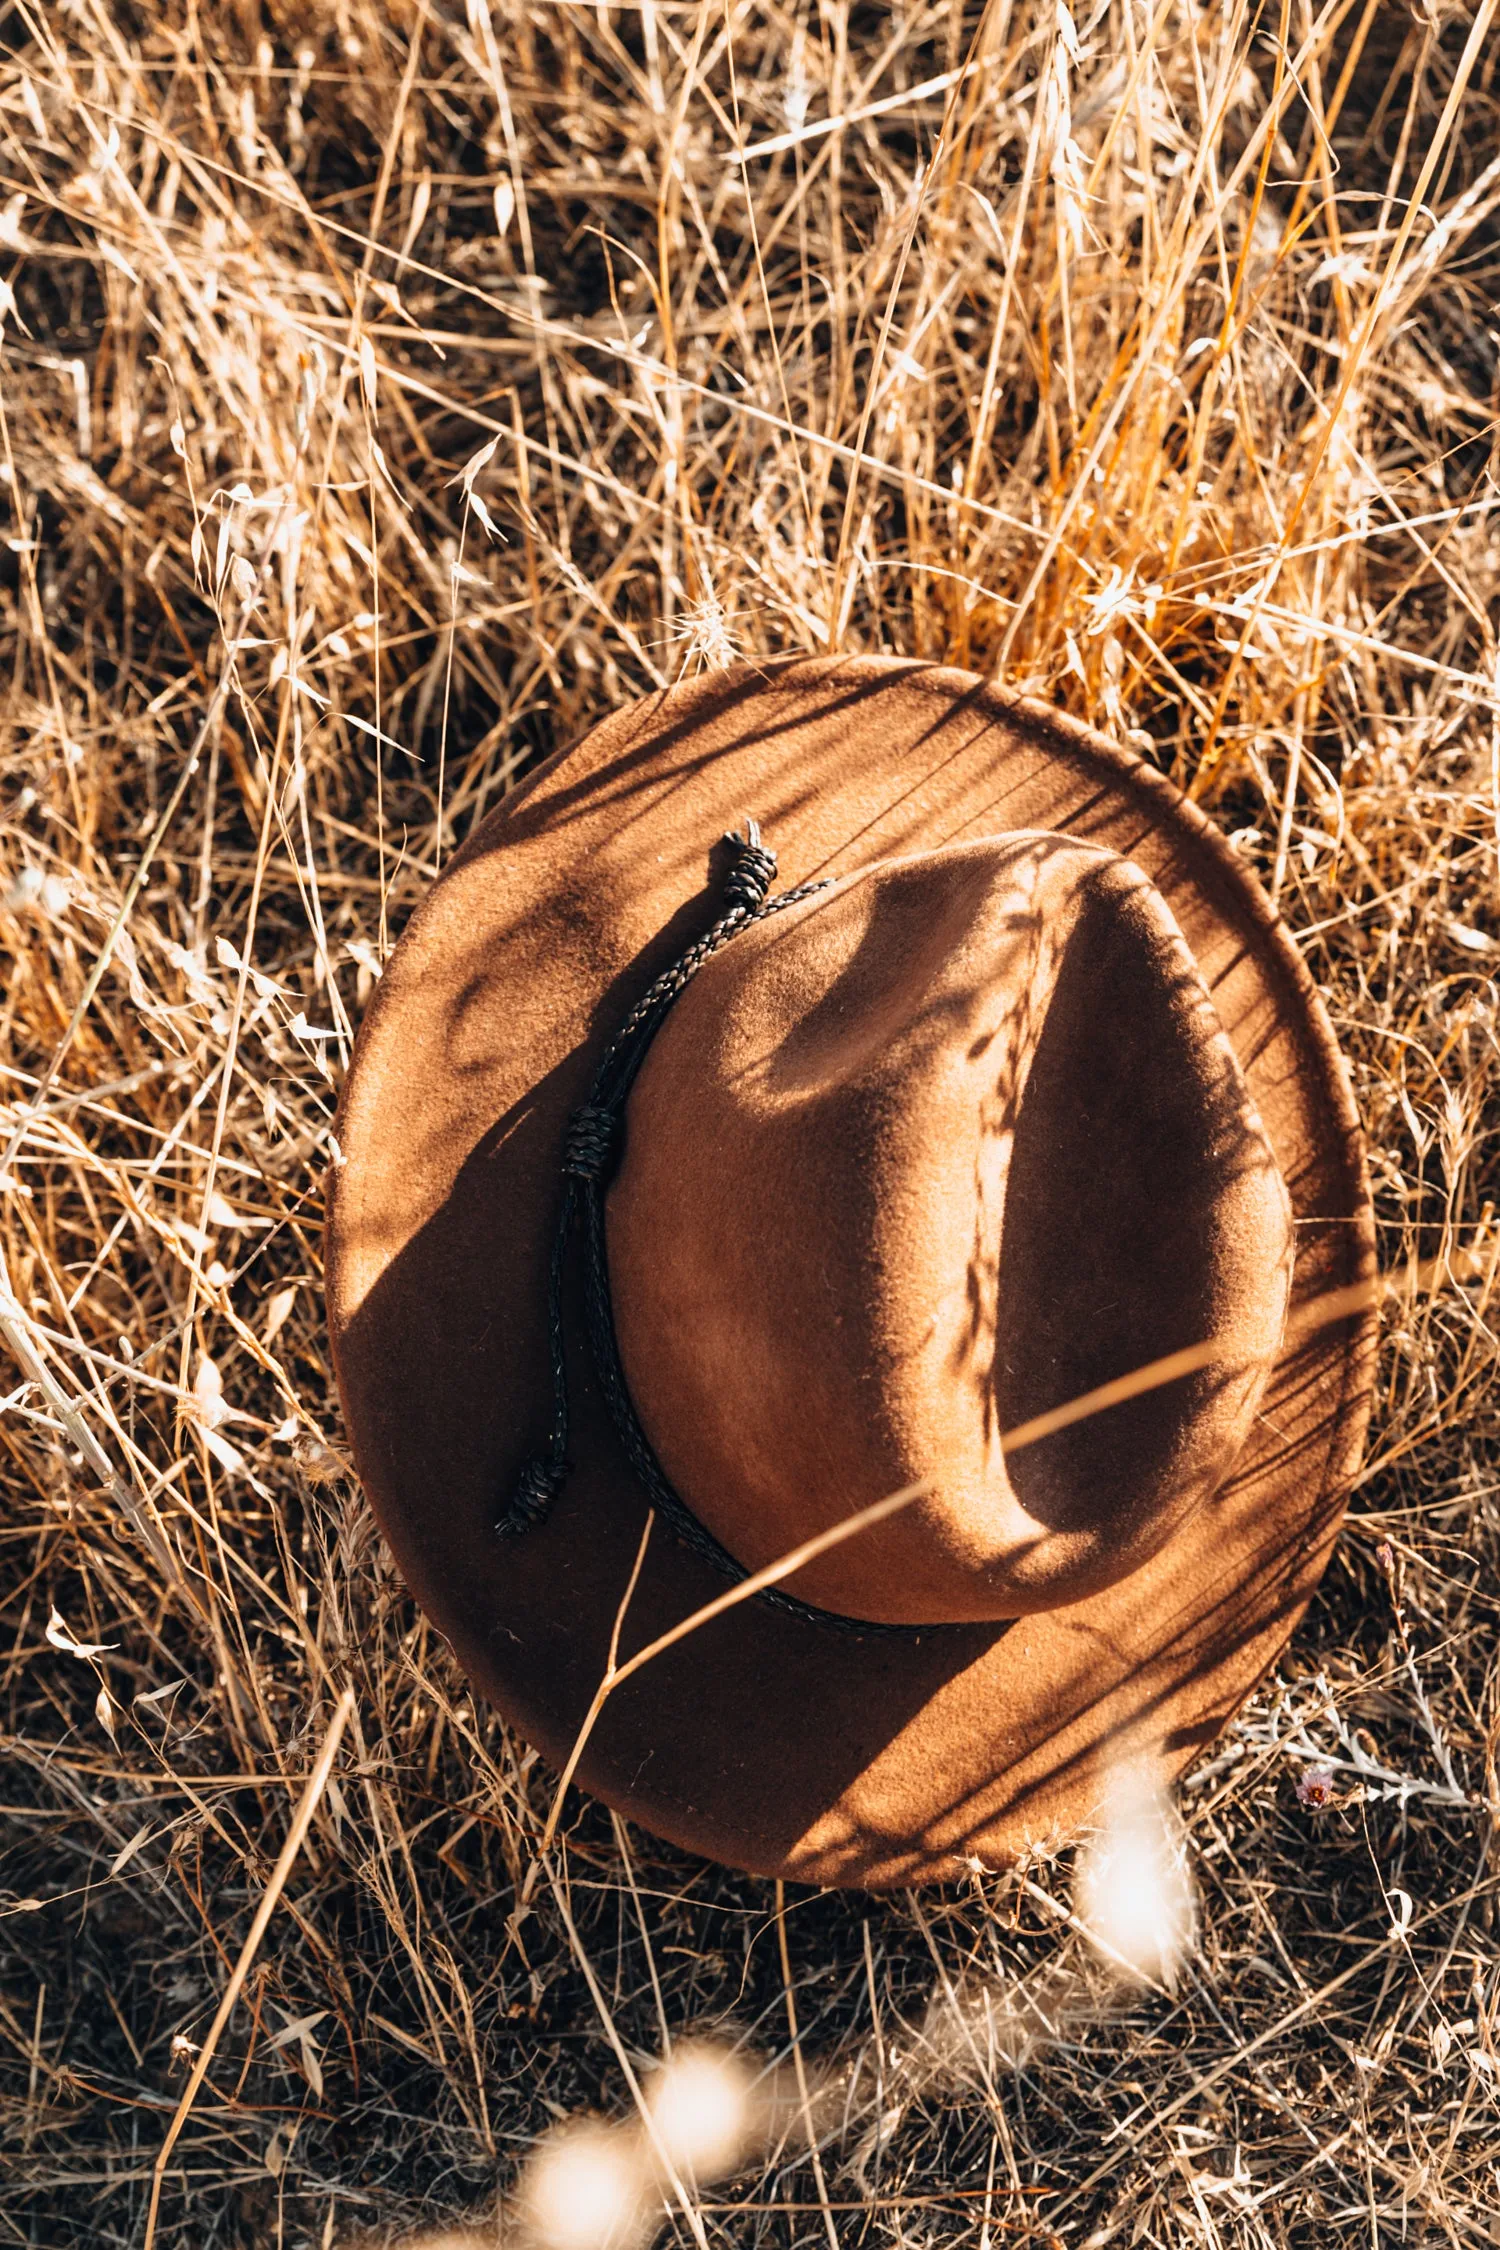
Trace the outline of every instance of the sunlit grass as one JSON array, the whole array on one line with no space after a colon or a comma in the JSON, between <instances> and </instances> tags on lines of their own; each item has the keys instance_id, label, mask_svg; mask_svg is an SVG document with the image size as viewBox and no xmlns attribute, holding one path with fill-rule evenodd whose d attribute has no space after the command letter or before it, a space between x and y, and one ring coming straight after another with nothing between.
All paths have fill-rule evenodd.
<instances>
[{"instance_id":1,"label":"sunlit grass","mask_svg":"<svg viewBox=\"0 0 1500 2250\"><path fill-rule=\"evenodd\" d=\"M154 2166L347 1685L356 1709L163 2176L158 2243L335 2246L448 2226L577 2245L671 2230L677 2239L1294 2243L1482 2239L1496 2210L1495 1749L1495 982L1500 929L1500 513L1494 477L1500 188L1495 10L1368 1L778 8L270 0L235 9L76 0L15 12L0 80L0 624L7 688L0 756L0 1436L6 1472L0 2207L18 2241L141 2242ZM538 1853L556 1782L469 1692L407 1599L351 1482L322 1330L319 1236L339 1081L387 951L439 866L528 765L630 696L741 653L882 649L997 671L1110 729L1191 789L1276 897L1339 1026L1368 1126L1387 1271L1421 1273L1388 1325L1377 1429L1341 1557L1282 1671L1182 1794L1183 1837L1125 1822L1072 1872L1048 1859L938 1898L807 1899L698 1866L569 1798L554 1852ZM1137 1913L1163 1868L1197 1904L1195 1943Z\"/></svg>"}]
</instances>

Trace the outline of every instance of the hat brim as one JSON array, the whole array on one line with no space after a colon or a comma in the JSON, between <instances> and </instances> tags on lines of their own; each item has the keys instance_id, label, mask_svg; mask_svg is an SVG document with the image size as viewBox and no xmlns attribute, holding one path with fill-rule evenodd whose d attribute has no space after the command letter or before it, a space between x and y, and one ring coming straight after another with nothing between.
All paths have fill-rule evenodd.
<instances>
[{"instance_id":1,"label":"hat brim","mask_svg":"<svg viewBox=\"0 0 1500 2250\"><path fill-rule=\"evenodd\" d=\"M330 1215L326 1285L335 1364L358 1471L405 1579L474 1682L558 1768L568 1759L617 1640L620 1660L723 1594L726 1582L655 1524L635 1583L647 1508L589 1378L579 1306L569 1306L574 1471L549 1521L504 1543L492 1529L518 1468L545 1435L550 1401L544 1300L563 1132L607 1043L647 984L713 916L707 860L721 833L753 815L780 857L780 887L1004 830L1054 830L1107 845L1143 867L1175 913L1232 1041L1293 1200L1297 1249L1292 1311L1373 1273L1373 1229L1358 1121L1330 1025L1290 938L1218 832L1155 771L1086 728L966 674L897 660L792 660L711 676L624 708L545 766L483 823L435 885L396 948L361 1030L337 1126L344 1157ZM1086 1602L1003 1625L851 1636L751 1599L696 1629L609 1694L577 1768L581 1785L667 1840L752 1872L873 1889L954 1875L1071 1834L1094 1813L1113 1760L1144 1755L1170 1775L1213 1738L1283 1647L1328 1559L1360 1451L1371 1388L1374 1318L1367 1313L1314 1331L1277 1361L1252 1435L1225 1486L1144 1570Z\"/></svg>"}]
</instances>

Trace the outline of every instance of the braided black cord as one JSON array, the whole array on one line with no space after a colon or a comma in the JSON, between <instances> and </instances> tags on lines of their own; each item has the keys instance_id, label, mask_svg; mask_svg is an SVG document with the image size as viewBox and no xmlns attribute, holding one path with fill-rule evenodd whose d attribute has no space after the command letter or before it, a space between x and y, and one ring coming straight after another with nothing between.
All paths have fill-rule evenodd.
<instances>
[{"instance_id":1,"label":"braided black cord","mask_svg":"<svg viewBox=\"0 0 1500 2250\"><path fill-rule=\"evenodd\" d=\"M621 1364L613 1317L605 1236L604 1193L615 1160L625 1103L652 1040L677 998L705 962L739 932L829 886L819 880L769 899L778 864L751 819L745 837L726 836L734 860L725 887L728 910L657 979L632 1011L600 1063L587 1101L570 1119L563 1152L564 1187L549 1262L548 1318L553 1410L548 1452L525 1462L496 1532L513 1538L545 1520L568 1475L569 1406L562 1296L567 1247L576 1214L582 1214L586 1249L585 1294L588 1336L597 1379L626 1455L655 1508L678 1539L733 1583L749 1575L685 1505L660 1465L636 1414ZM910 1628L869 1623L815 1607L773 1586L756 1597L802 1618L860 1634L906 1633Z\"/></svg>"}]
</instances>

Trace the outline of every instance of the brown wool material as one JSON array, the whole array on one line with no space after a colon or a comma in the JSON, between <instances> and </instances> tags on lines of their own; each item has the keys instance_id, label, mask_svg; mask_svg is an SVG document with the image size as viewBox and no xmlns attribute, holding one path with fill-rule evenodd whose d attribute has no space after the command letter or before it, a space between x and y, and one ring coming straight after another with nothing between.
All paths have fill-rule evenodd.
<instances>
[{"instance_id":1,"label":"brown wool material","mask_svg":"<svg viewBox=\"0 0 1500 2250\"><path fill-rule=\"evenodd\" d=\"M407 1580L476 1683L560 1766L601 1680L648 1510L593 1383L575 1270L564 1297L572 1410L571 1473L545 1521L504 1542L492 1527L550 1415L545 1302L564 1136L603 1052L647 986L722 912L722 833L754 816L779 860L777 891L825 878L829 887L732 938L690 982L654 1039L629 1100L606 1228L619 1352L641 1425L683 1502L747 1570L898 1489L921 1485L913 1503L804 1566L787 1590L881 1631L842 1630L750 1599L688 1636L610 1695L578 1769L582 1784L669 1840L765 1874L876 1887L947 1876L1068 1835L1094 1813L1111 1762L1131 1756L1168 1778L1217 1732L1282 1648L1328 1558L1368 1413L1373 1321L1367 1314L1286 1342L1299 1308L1374 1271L1359 1128L1327 1018L1287 936L1215 830L1154 771L1059 715L952 670L865 659L794 660L707 678L619 711L492 814L433 889L393 956L360 1037L338 1125L345 1156L329 1225L329 1313L342 1396L361 1476ZM657 1522L619 1633L622 1658L725 1592L726 1580ZM1210 1335L1216 1363L1005 1456L1004 1431Z\"/></svg>"}]
</instances>

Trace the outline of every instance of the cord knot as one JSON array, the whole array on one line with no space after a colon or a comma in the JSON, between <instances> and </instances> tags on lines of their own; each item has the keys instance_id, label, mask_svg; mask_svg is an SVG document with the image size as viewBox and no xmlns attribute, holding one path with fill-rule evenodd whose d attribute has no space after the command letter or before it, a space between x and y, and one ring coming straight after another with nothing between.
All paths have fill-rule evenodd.
<instances>
[{"instance_id":1,"label":"cord knot","mask_svg":"<svg viewBox=\"0 0 1500 2250\"><path fill-rule=\"evenodd\" d=\"M573 1114L566 1131L562 1167L565 1174L587 1180L601 1179L609 1162L615 1140L616 1118L613 1110L593 1104L586 1104Z\"/></svg>"},{"instance_id":2,"label":"cord knot","mask_svg":"<svg viewBox=\"0 0 1500 2250\"><path fill-rule=\"evenodd\" d=\"M568 1464L562 1460L531 1457L524 1465L517 1479L507 1512L496 1527L501 1536L517 1536L544 1522L567 1478Z\"/></svg>"},{"instance_id":3,"label":"cord knot","mask_svg":"<svg viewBox=\"0 0 1500 2250\"><path fill-rule=\"evenodd\" d=\"M776 876L778 863L775 853L763 845L758 823L750 818L746 823L746 834L743 838L731 831L725 838L734 862L725 885L725 895L728 905L753 915L759 910Z\"/></svg>"}]
</instances>

